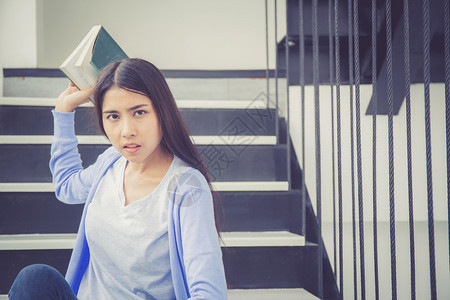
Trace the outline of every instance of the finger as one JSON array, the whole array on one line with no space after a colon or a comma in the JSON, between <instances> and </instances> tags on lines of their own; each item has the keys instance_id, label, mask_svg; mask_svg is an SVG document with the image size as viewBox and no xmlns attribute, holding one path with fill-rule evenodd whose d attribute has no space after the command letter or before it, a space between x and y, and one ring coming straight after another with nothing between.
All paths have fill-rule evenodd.
<instances>
[{"instance_id":1,"label":"finger","mask_svg":"<svg viewBox=\"0 0 450 300\"><path fill-rule=\"evenodd\" d=\"M66 89L61 95L61 96L65 97L65 96L81 91L71 82L70 82L68 87Z\"/></svg>"},{"instance_id":2,"label":"finger","mask_svg":"<svg viewBox=\"0 0 450 300\"><path fill-rule=\"evenodd\" d=\"M73 103L85 103L89 101L89 96L92 94L93 90L94 89L90 89L86 90L78 91L68 94L66 100Z\"/></svg>"}]
</instances>

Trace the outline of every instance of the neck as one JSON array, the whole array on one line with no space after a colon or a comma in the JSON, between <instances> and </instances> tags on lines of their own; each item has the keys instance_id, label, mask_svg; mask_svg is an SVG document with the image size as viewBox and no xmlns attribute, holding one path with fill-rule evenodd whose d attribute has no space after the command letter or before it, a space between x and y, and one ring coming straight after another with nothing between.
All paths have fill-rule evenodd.
<instances>
[{"instance_id":1,"label":"neck","mask_svg":"<svg viewBox=\"0 0 450 300\"><path fill-rule=\"evenodd\" d=\"M132 172L135 175L142 176L158 177L162 174L166 174L167 170L172 162L174 156L164 151L158 151L154 153L144 161L137 163L135 163L128 161L126 168L128 172Z\"/></svg>"}]
</instances>

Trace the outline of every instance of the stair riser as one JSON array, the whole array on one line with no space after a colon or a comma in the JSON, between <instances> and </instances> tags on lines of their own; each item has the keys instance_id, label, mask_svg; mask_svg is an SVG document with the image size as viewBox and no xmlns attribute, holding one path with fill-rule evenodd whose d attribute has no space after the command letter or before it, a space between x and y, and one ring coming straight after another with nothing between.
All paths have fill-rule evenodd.
<instances>
[{"instance_id":1,"label":"stair riser","mask_svg":"<svg viewBox=\"0 0 450 300\"><path fill-rule=\"evenodd\" d=\"M223 249L224 254L223 258L226 272L227 281L230 288L248 289L255 288L300 288L305 286L305 277L303 270L307 269L311 270L309 264L315 260L316 246L308 246L306 247L263 247L227 248Z\"/></svg>"},{"instance_id":2,"label":"stair riser","mask_svg":"<svg viewBox=\"0 0 450 300\"><path fill-rule=\"evenodd\" d=\"M50 265L57 269L61 274L65 275L72 250L70 249L64 249L62 250L27 250L13 251L15 250L0 251L0 294L7 294L15 278L20 271L20 270L29 265L34 264L45 264Z\"/></svg>"},{"instance_id":3,"label":"stair riser","mask_svg":"<svg viewBox=\"0 0 450 300\"><path fill-rule=\"evenodd\" d=\"M304 286L305 275L302 275L302 270L310 268L309 264L315 259L316 247L307 246L309 247L285 247L223 248L223 257L228 286L228 288L236 289L259 288L300 288ZM63 274L65 274L70 256L72 250L66 249L61 250L32 250L0 251L0 294L7 294L8 291L15 277L22 268L31 264L40 263L48 264L54 267Z\"/></svg>"},{"instance_id":4,"label":"stair riser","mask_svg":"<svg viewBox=\"0 0 450 300\"><path fill-rule=\"evenodd\" d=\"M219 210L217 217L223 231L289 231L295 233L301 233L301 226L299 217L301 213L300 197L296 194L288 193L279 194L271 192L223 192L219 194L223 210L223 215ZM61 233L76 233L80 222L83 205L67 205L58 201L53 193L0 193L0 199L2 206L0 213L0 234Z\"/></svg>"},{"instance_id":5,"label":"stair riser","mask_svg":"<svg viewBox=\"0 0 450 300\"><path fill-rule=\"evenodd\" d=\"M277 231L286 230L295 233L301 233L301 195L297 192L222 192L220 196L225 217L223 221L223 231Z\"/></svg>"},{"instance_id":6,"label":"stair riser","mask_svg":"<svg viewBox=\"0 0 450 300\"><path fill-rule=\"evenodd\" d=\"M197 147L211 176L214 181L284 181L287 179L285 158L287 153L282 147L266 146L228 146L208 145ZM0 170L9 170L0 174L0 182L51 182L51 174L48 165L50 157L50 145L13 145L0 145ZM109 145L78 145L84 167L86 167L94 163L98 155L106 149Z\"/></svg>"},{"instance_id":7,"label":"stair riser","mask_svg":"<svg viewBox=\"0 0 450 300\"><path fill-rule=\"evenodd\" d=\"M0 234L54 233L76 233L78 229L83 208L83 205L68 205L58 201L53 193L0 193L0 201L4 204L4 208L0 212Z\"/></svg>"},{"instance_id":8,"label":"stair riser","mask_svg":"<svg viewBox=\"0 0 450 300\"><path fill-rule=\"evenodd\" d=\"M302 247L271 247L237 248L223 248L223 257L228 286L231 289L275 288L303 288L316 295L318 288L317 282L318 258L316 245L310 245ZM334 280L329 277L324 280Z\"/></svg>"},{"instance_id":9,"label":"stair riser","mask_svg":"<svg viewBox=\"0 0 450 300\"><path fill-rule=\"evenodd\" d=\"M193 74L199 72L195 71L182 72L184 76L195 76L192 78L168 78L174 75L164 71L166 79L175 99L189 100L193 99L198 100L208 99L213 100L222 100L226 99L237 100L252 100L257 98L266 93L267 89L264 70L258 74L243 74L234 78L224 78L230 74L217 74L216 78L204 78L205 74ZM16 74L14 75L8 74L3 80L3 95L10 97L51 97L56 98L68 86L68 80L64 77L57 78L45 77L45 75L36 75L44 77L30 77L26 74ZM280 100L285 98L286 82L285 78L279 78L277 83L279 96ZM275 93L275 80L271 78L270 83L270 93L273 97ZM251 77L249 78L238 78L240 77ZM279 77L283 76L280 72ZM207 74L208 77L212 74Z\"/></svg>"},{"instance_id":10,"label":"stair riser","mask_svg":"<svg viewBox=\"0 0 450 300\"><path fill-rule=\"evenodd\" d=\"M242 109L238 110L228 109L181 109L180 111L184 120L192 135L226 135L230 132L231 135L275 135L275 110L259 109ZM50 107L10 106L0 106L0 135L53 135L53 120ZM97 123L94 108L81 107L77 109L75 116L75 125L76 133L80 135L95 135L100 134ZM237 131L240 133L232 133Z\"/></svg>"}]
</instances>

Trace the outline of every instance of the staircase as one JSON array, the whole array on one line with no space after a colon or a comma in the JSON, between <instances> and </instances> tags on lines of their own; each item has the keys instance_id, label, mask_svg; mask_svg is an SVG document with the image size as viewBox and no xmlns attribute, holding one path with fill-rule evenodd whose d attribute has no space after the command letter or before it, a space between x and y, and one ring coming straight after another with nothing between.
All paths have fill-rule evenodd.
<instances>
[{"instance_id":1,"label":"staircase","mask_svg":"<svg viewBox=\"0 0 450 300\"><path fill-rule=\"evenodd\" d=\"M316 222L310 203L306 198L306 237L302 235L302 198L298 183L291 190L288 183L286 138L278 128L286 127L282 117L276 127L276 108L267 106L261 91L265 91L266 82L262 79L240 78L167 78L196 145L214 181L213 186L220 194L224 213L218 216L222 230L222 250L230 299L317 299L317 239L315 234ZM82 210L82 205L64 205L55 198L48 165L53 124L51 112L57 94L65 88L67 80L59 76L49 77L36 77L4 76L4 97L0 97L0 198L2 206L0 213L0 299L6 299L9 288L18 272L27 265L37 263L49 264L65 274ZM94 162L97 156L109 146L108 141L99 135L92 108L86 105L76 111L76 130L79 140L79 149L85 167ZM324 299L338 299L337 288L326 253L324 257ZM292 178L298 182L301 175L295 156L292 150Z\"/></svg>"}]
</instances>

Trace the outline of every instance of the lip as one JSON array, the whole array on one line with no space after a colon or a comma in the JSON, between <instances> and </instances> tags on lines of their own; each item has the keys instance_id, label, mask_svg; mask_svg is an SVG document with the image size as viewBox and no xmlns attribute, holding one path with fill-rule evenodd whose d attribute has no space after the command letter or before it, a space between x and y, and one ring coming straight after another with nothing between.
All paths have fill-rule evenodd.
<instances>
[{"instance_id":1,"label":"lip","mask_svg":"<svg viewBox=\"0 0 450 300\"><path fill-rule=\"evenodd\" d=\"M126 152L130 153L134 153L138 151L139 150L141 146L135 143L126 143L128 144L124 144L123 148ZM132 148L127 148L130 146L137 146Z\"/></svg>"}]
</instances>

